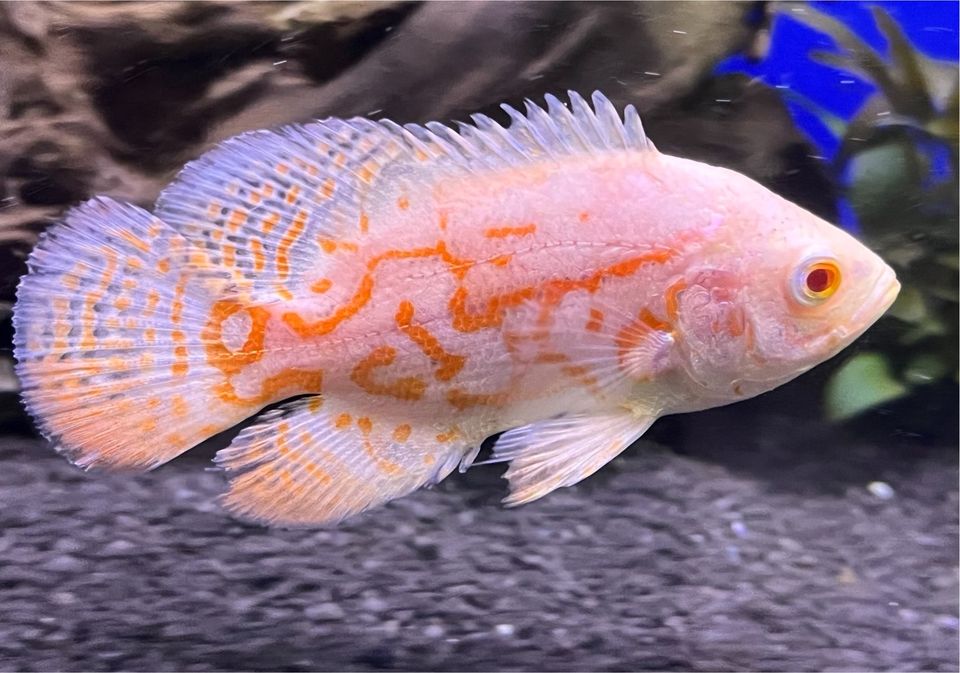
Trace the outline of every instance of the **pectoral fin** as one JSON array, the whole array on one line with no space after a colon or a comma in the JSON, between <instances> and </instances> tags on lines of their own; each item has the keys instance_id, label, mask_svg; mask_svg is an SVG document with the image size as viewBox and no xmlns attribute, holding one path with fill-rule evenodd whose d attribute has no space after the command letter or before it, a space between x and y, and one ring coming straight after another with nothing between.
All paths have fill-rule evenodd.
<instances>
[{"instance_id":1,"label":"pectoral fin","mask_svg":"<svg viewBox=\"0 0 960 673\"><path fill-rule=\"evenodd\" d=\"M592 474L619 454L641 436L656 419L655 415L641 415L624 409L601 414L570 415L546 420L512 429L503 434L497 441L491 462L511 461L505 476L510 482L510 495L504 499L504 505L514 506L535 500L558 488L572 485Z\"/></svg>"}]
</instances>

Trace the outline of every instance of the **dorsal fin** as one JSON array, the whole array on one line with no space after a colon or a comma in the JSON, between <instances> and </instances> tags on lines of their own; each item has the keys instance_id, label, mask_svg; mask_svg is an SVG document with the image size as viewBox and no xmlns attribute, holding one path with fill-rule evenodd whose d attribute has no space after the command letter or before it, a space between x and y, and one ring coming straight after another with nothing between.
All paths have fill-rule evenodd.
<instances>
[{"instance_id":1,"label":"dorsal fin","mask_svg":"<svg viewBox=\"0 0 960 673\"><path fill-rule=\"evenodd\" d=\"M402 127L387 121L381 122L398 135L405 131L404 137L415 139L423 148L436 148L437 155L451 158L463 168L490 168L578 154L617 150L656 151L647 138L635 106L627 105L622 121L614 105L598 90L592 96L593 108L580 94L570 91L570 109L554 95L546 95L546 110L529 100L525 101L526 114L507 104L501 106L510 118L511 124L505 128L486 115L476 114L471 117L473 124L459 123L457 130L436 121L421 125L409 124Z\"/></svg>"},{"instance_id":2,"label":"dorsal fin","mask_svg":"<svg viewBox=\"0 0 960 673\"><path fill-rule=\"evenodd\" d=\"M156 214L189 240L209 251L213 260L232 272L237 291L248 293L260 300L288 299L301 292L314 278L317 268L323 266L323 239L358 238L366 231L359 204L386 164L408 155L409 148L378 123L361 119L347 121L332 119L303 125L286 127L273 131L254 131L231 138L187 165L157 200Z\"/></svg>"},{"instance_id":3,"label":"dorsal fin","mask_svg":"<svg viewBox=\"0 0 960 673\"><path fill-rule=\"evenodd\" d=\"M462 173L477 172L584 153L623 150L652 151L633 105L626 108L623 121L610 101L599 92L592 94L593 108L580 95L570 91L570 109L554 96L546 96L546 110L527 100L525 114L507 105L502 106L512 121L506 129L485 115L473 115L473 125L459 124L459 131L437 122L401 126L386 119L378 122L363 118L331 119L273 130L248 132L229 139L187 165L158 199L155 215L209 254L212 262L227 271L237 292L262 302L309 294L309 286L321 276L330 240L363 238L370 223L370 216L399 174L407 182L426 172ZM378 218L381 227L393 218Z\"/></svg>"}]
</instances>

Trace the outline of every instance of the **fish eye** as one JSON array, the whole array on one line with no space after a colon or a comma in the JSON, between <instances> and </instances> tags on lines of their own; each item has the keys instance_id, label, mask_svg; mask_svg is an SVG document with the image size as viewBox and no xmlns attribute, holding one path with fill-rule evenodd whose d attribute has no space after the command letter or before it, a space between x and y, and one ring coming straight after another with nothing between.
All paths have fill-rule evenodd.
<instances>
[{"instance_id":1,"label":"fish eye","mask_svg":"<svg viewBox=\"0 0 960 673\"><path fill-rule=\"evenodd\" d=\"M839 266L834 260L830 259L818 258L819 259L808 260L799 266L794 276L792 284L792 293L795 299L804 305L818 305L833 295L837 290L841 282L841 274Z\"/></svg>"}]
</instances>

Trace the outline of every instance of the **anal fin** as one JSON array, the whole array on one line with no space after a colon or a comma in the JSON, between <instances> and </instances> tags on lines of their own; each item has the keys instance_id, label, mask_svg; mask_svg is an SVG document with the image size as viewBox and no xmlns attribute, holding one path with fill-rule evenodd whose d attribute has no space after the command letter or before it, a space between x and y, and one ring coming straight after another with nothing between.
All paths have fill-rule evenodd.
<instances>
[{"instance_id":1,"label":"anal fin","mask_svg":"<svg viewBox=\"0 0 960 673\"><path fill-rule=\"evenodd\" d=\"M656 419L655 415L645 416L623 409L605 413L569 415L541 421L509 430L497 440L491 462L511 461L505 475L510 485L510 493L503 501L506 506L517 506L540 498L559 488L573 485L595 472L627 448L645 432Z\"/></svg>"},{"instance_id":2,"label":"anal fin","mask_svg":"<svg viewBox=\"0 0 960 673\"><path fill-rule=\"evenodd\" d=\"M257 424L242 431L229 447L217 453L216 462L230 474L230 488L224 498L226 508L241 518L288 527L303 527L337 523L345 518L442 480L456 467L468 452L471 442L454 427L438 432L437 428L386 420L317 396L303 398L265 414Z\"/></svg>"}]
</instances>

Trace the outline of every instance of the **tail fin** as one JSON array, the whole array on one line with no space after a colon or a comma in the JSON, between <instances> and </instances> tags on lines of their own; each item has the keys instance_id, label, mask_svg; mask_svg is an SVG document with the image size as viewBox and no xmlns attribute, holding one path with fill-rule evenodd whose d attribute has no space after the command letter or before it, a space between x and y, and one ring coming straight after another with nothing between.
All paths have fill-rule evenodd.
<instances>
[{"instance_id":1,"label":"tail fin","mask_svg":"<svg viewBox=\"0 0 960 673\"><path fill-rule=\"evenodd\" d=\"M14 317L17 366L26 407L45 434L78 465L149 469L164 463L206 438L244 419L252 410L225 403L216 396L216 386L224 381L222 372L208 364L201 335L213 305L226 286L226 281L204 271L203 253L192 247L183 236L160 220L137 207L100 198L90 201L68 213L64 223L49 229L28 259L29 271L18 288Z\"/></svg>"}]
</instances>

